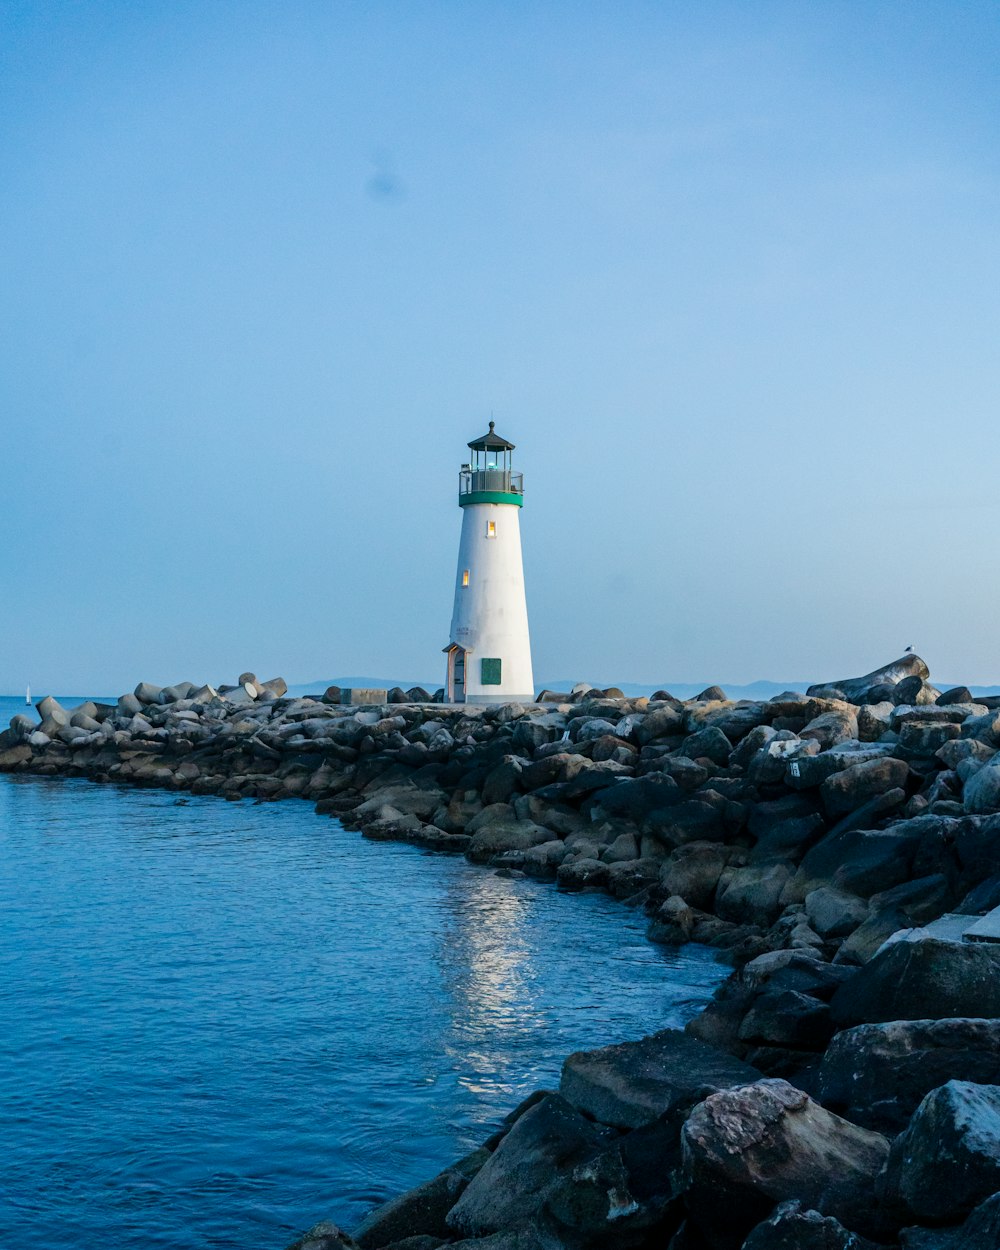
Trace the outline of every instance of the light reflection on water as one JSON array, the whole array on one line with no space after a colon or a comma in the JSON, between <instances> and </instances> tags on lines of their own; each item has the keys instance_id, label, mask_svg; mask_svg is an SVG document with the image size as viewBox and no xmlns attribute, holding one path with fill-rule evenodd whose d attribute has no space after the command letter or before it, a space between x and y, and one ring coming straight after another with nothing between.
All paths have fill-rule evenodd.
<instances>
[{"instance_id":1,"label":"light reflection on water","mask_svg":"<svg viewBox=\"0 0 1000 1250\"><path fill-rule=\"evenodd\" d=\"M76 1250L206 1250L210 1247L283 1247L295 1231L325 1216L350 1225L373 1203L421 1180L483 1139L507 1110L534 1088L555 1084L564 1054L684 1022L725 973L708 951L667 952L644 941L644 919L601 895L566 896L539 882L506 879L461 860L363 840L300 803L239 804L54 780L0 777L0 1115L5 1125L5 1163L0 1180L0 1245L32 1244L40 1226L71 1229Z\"/></svg>"}]
</instances>

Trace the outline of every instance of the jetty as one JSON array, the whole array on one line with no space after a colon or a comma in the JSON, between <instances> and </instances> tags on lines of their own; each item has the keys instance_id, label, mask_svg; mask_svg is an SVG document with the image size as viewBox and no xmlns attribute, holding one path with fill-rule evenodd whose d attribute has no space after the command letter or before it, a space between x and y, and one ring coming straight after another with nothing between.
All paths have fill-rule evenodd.
<instances>
[{"instance_id":1,"label":"jetty","mask_svg":"<svg viewBox=\"0 0 1000 1250\"><path fill-rule=\"evenodd\" d=\"M995 1250L1000 1243L1000 700L934 687L923 659L911 653L864 676L784 692L767 701L732 701L716 686L685 702L660 689L645 699L589 688L535 702L446 704L419 689L292 698L281 678L262 682L246 672L230 687L142 684L112 703L66 708L47 698L0 733L0 771L154 787L239 801L304 800L365 836L463 856L491 871L546 880L566 891L603 890L646 916L650 940L671 946L693 941L716 946L734 971L689 1026L567 1057L558 1090L538 1090L474 1152L344 1232L330 1215L296 1243L299 1250L598 1250L667 1247L671 1250Z\"/></svg>"}]
</instances>

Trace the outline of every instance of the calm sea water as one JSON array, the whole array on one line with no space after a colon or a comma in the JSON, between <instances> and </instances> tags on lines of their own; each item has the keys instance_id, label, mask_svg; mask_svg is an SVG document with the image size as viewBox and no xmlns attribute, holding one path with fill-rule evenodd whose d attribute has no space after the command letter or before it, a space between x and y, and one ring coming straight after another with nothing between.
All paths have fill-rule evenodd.
<instances>
[{"instance_id":1,"label":"calm sea water","mask_svg":"<svg viewBox=\"0 0 1000 1250\"><path fill-rule=\"evenodd\" d=\"M5 1139L0 1174L0 1246L53 1243L85 1250L281 1249L298 1231L325 1216L351 1226L371 1205L421 1180L481 1141L507 1110L532 1089L554 1083L567 1052L632 1037L688 1019L725 973L708 950L665 951L644 941L644 920L602 895L564 896L548 885L502 878L465 862L401 846L369 843L297 801L265 805L98 786L85 781L0 777L0 1113Z\"/></svg>"}]
</instances>

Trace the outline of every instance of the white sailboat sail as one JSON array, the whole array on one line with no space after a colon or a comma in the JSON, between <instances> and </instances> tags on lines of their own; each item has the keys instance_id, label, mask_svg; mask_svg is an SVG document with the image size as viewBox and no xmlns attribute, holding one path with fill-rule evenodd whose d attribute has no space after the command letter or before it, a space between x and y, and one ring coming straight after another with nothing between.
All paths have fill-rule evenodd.
<instances>
[{"instance_id":1,"label":"white sailboat sail","mask_svg":"<svg viewBox=\"0 0 1000 1250\"><path fill-rule=\"evenodd\" d=\"M31 706L32 702L31 698L30 683L26 687L26 705Z\"/></svg>"}]
</instances>

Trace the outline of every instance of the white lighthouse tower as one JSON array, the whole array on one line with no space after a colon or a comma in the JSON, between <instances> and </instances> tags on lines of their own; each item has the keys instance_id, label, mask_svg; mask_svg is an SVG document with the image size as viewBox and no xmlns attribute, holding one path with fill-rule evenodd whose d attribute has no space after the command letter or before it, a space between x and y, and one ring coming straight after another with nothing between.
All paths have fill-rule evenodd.
<instances>
[{"instance_id":1,"label":"white lighthouse tower","mask_svg":"<svg viewBox=\"0 0 1000 1250\"><path fill-rule=\"evenodd\" d=\"M468 444L472 455L460 472L459 504L463 512L453 614L447 656L446 702L497 703L533 701L534 693L518 514L523 504L523 476L510 465L514 446L495 433L495 423L490 421L488 434Z\"/></svg>"}]
</instances>

